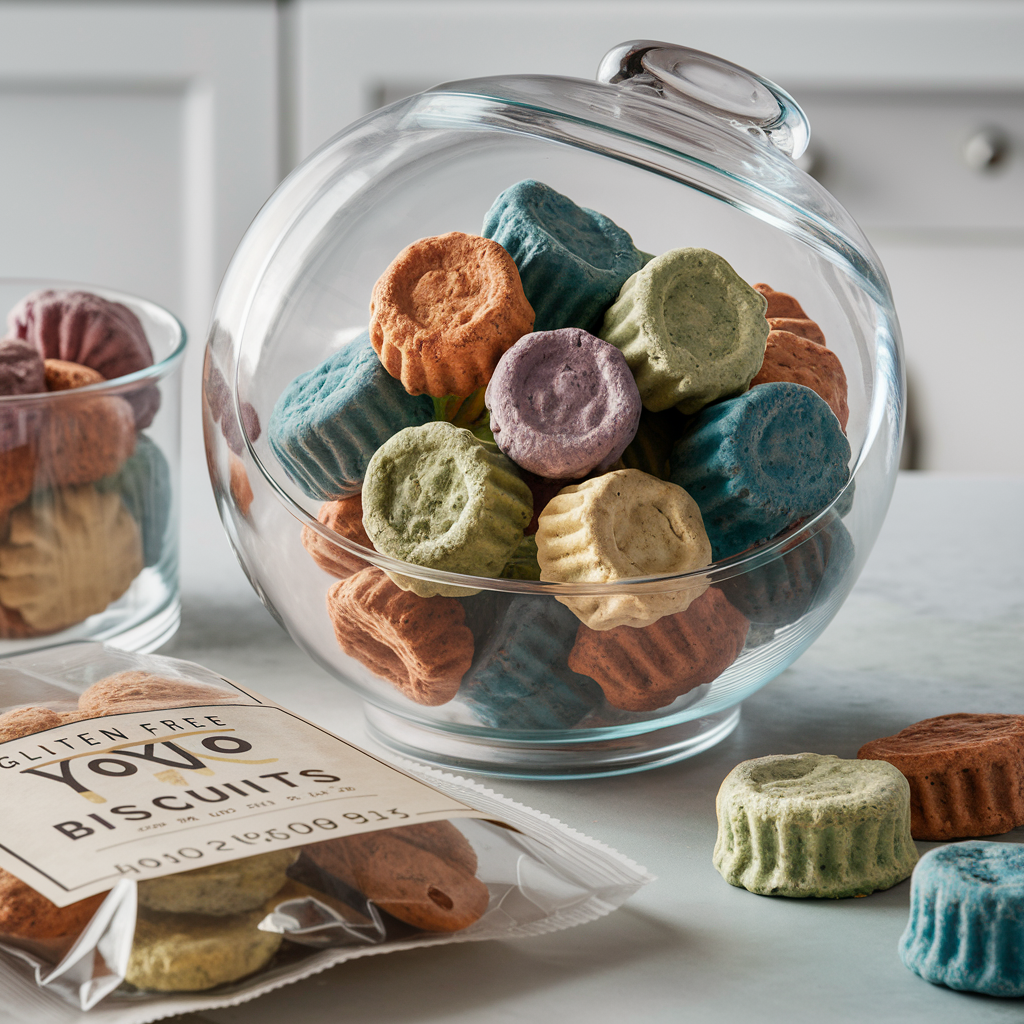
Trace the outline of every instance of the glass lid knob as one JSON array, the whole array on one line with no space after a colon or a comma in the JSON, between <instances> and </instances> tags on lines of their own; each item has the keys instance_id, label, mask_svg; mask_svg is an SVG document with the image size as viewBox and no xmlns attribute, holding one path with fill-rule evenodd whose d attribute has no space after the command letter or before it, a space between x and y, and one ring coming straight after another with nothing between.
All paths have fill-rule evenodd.
<instances>
[{"instance_id":1,"label":"glass lid knob","mask_svg":"<svg viewBox=\"0 0 1024 1024\"><path fill-rule=\"evenodd\" d=\"M795 160L805 151L810 137L810 126L805 114L793 98L777 85L737 65L710 54L671 43L643 40L620 43L606 54L598 69L596 80L658 97L665 103L688 110L697 110L737 130L759 137Z\"/></svg>"}]
</instances>

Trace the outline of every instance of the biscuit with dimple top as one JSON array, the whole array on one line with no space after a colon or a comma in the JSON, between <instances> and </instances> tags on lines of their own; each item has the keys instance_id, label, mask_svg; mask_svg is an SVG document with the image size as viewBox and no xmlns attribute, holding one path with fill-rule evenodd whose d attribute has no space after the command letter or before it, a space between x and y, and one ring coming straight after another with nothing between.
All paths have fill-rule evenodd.
<instances>
[{"instance_id":1,"label":"biscuit with dimple top","mask_svg":"<svg viewBox=\"0 0 1024 1024\"><path fill-rule=\"evenodd\" d=\"M373 551L373 544L366 533L362 520L362 499L360 493L345 499L324 503L318 513L318 522L341 536ZM340 579L345 579L365 568L368 562L332 543L308 526L304 526L301 535L302 544L314 560L323 570Z\"/></svg>"},{"instance_id":2,"label":"biscuit with dimple top","mask_svg":"<svg viewBox=\"0 0 1024 1024\"><path fill-rule=\"evenodd\" d=\"M241 913L257 909L287 882L287 870L297 859L298 851L290 849L272 852L138 882L138 901L140 907L155 911L223 916Z\"/></svg>"},{"instance_id":3,"label":"biscuit with dimple top","mask_svg":"<svg viewBox=\"0 0 1024 1024\"><path fill-rule=\"evenodd\" d=\"M450 932L468 927L483 915L489 903L489 890L475 875L477 860L475 852L459 831L450 822L435 822L344 837L306 847L303 851L320 866L361 892L383 910L413 926L429 931Z\"/></svg>"},{"instance_id":4,"label":"biscuit with dimple top","mask_svg":"<svg viewBox=\"0 0 1024 1024\"><path fill-rule=\"evenodd\" d=\"M655 412L674 407L689 415L717 399L743 393L762 364L769 327L764 315L766 299L743 281L723 258L703 248L674 249L654 259L625 282L615 303L607 310L599 336L619 348L633 372L645 408Z\"/></svg>"},{"instance_id":5,"label":"biscuit with dimple top","mask_svg":"<svg viewBox=\"0 0 1024 1024\"><path fill-rule=\"evenodd\" d=\"M81 364L59 359L45 359L44 364L46 391L59 391L70 390L103 382L106 378L96 370Z\"/></svg>"},{"instance_id":6,"label":"biscuit with dimple top","mask_svg":"<svg viewBox=\"0 0 1024 1024\"><path fill-rule=\"evenodd\" d=\"M0 934L28 939L54 939L76 935L84 928L105 898L107 893L98 894L64 907L60 908L12 874L0 868Z\"/></svg>"},{"instance_id":7,"label":"biscuit with dimple top","mask_svg":"<svg viewBox=\"0 0 1024 1024\"><path fill-rule=\"evenodd\" d=\"M510 255L497 242L457 231L416 241L398 255L374 286L370 308L370 339L384 366L412 394L467 396L486 385L501 355L519 338L533 330L534 312L525 296L517 268Z\"/></svg>"},{"instance_id":8,"label":"biscuit with dimple top","mask_svg":"<svg viewBox=\"0 0 1024 1024\"><path fill-rule=\"evenodd\" d=\"M485 391L485 401L490 414L490 427L498 447L519 466L535 474L554 479L582 478L592 471L605 471L618 459L636 432L642 407L639 392L623 355L613 346L580 329L566 328L554 331L536 332L524 336L503 355Z\"/></svg>"},{"instance_id":9,"label":"biscuit with dimple top","mask_svg":"<svg viewBox=\"0 0 1024 1024\"><path fill-rule=\"evenodd\" d=\"M773 330L769 333L763 364L751 383L751 388L765 383L786 381L807 386L820 396L830 407L845 431L849 416L847 400L847 382L844 370L838 358L831 350L789 331Z\"/></svg>"},{"instance_id":10,"label":"biscuit with dimple top","mask_svg":"<svg viewBox=\"0 0 1024 1024\"><path fill-rule=\"evenodd\" d=\"M465 624L465 610L456 599L448 597L423 598L399 588L380 569L370 566L331 587L327 595L327 608L338 644L344 652L396 686L406 697L418 703L433 706L444 704L454 698L473 658L474 643L472 634Z\"/></svg>"},{"instance_id":11,"label":"biscuit with dimple top","mask_svg":"<svg viewBox=\"0 0 1024 1024\"><path fill-rule=\"evenodd\" d=\"M537 542L542 581L592 583L692 572L711 563L711 548L696 504L683 488L633 469L610 472L564 489L548 503L538 522ZM605 630L624 625L643 627L666 615L682 611L706 589L707 584L689 580L687 585L661 592L617 592L607 596L589 595L556 598L592 629Z\"/></svg>"},{"instance_id":12,"label":"biscuit with dimple top","mask_svg":"<svg viewBox=\"0 0 1024 1024\"><path fill-rule=\"evenodd\" d=\"M521 541L532 514L532 495L510 460L494 447L476 439L468 430L438 421L402 430L379 448L369 463L362 493L364 528L378 551L420 566L490 578L498 577ZM468 588L432 582L388 572L395 584L421 595L468 596Z\"/></svg>"},{"instance_id":13,"label":"biscuit with dimple top","mask_svg":"<svg viewBox=\"0 0 1024 1024\"><path fill-rule=\"evenodd\" d=\"M33 628L46 632L62 629L101 611L121 596L144 567L140 530L116 494L101 494L88 485L76 488L64 488L12 511L8 542L0 546L0 603L19 612Z\"/></svg>"},{"instance_id":14,"label":"biscuit with dimple top","mask_svg":"<svg viewBox=\"0 0 1024 1024\"><path fill-rule=\"evenodd\" d=\"M895 766L909 781L911 792L911 827L915 839L941 841L959 838L1001 834L1024 824L1024 715L958 713L919 721L894 735L869 742L860 748L857 757L884 760Z\"/></svg>"},{"instance_id":15,"label":"biscuit with dimple top","mask_svg":"<svg viewBox=\"0 0 1024 1024\"><path fill-rule=\"evenodd\" d=\"M762 895L839 898L863 895L895 885L910 875L919 856L910 834L909 788L905 777L884 761L844 760L832 755L800 754L766 756L741 763L724 779L716 801L719 829L713 856L714 866L728 883Z\"/></svg>"},{"instance_id":16,"label":"biscuit with dimple top","mask_svg":"<svg viewBox=\"0 0 1024 1024\"><path fill-rule=\"evenodd\" d=\"M84 396L80 398L57 399L41 410L37 449L38 463L37 474L56 486L71 486L92 483L118 471L135 450L136 438L134 414L126 399L112 396Z\"/></svg>"},{"instance_id":17,"label":"biscuit with dimple top","mask_svg":"<svg viewBox=\"0 0 1024 1024\"><path fill-rule=\"evenodd\" d=\"M259 930L258 924L272 908L269 904L254 911L227 916L167 913L140 909L125 981L139 989L159 991L201 991L242 978L266 966L280 947L282 935Z\"/></svg>"},{"instance_id":18,"label":"biscuit with dimple top","mask_svg":"<svg viewBox=\"0 0 1024 1024\"><path fill-rule=\"evenodd\" d=\"M695 599L684 612L665 616L651 625L639 629L625 626L605 631L595 631L580 623L574 645L568 657L569 668L593 679L600 685L609 704L627 711L650 711L669 705L680 696L715 679L738 658L743 649L749 626L748 620L731 605L720 590L712 587Z\"/></svg>"},{"instance_id":19,"label":"biscuit with dimple top","mask_svg":"<svg viewBox=\"0 0 1024 1024\"><path fill-rule=\"evenodd\" d=\"M102 679L93 684L79 696L78 707L82 712L94 716L108 714L179 707L212 705L239 702L240 696L237 692L190 680L164 677L138 670L128 670Z\"/></svg>"}]
</instances>

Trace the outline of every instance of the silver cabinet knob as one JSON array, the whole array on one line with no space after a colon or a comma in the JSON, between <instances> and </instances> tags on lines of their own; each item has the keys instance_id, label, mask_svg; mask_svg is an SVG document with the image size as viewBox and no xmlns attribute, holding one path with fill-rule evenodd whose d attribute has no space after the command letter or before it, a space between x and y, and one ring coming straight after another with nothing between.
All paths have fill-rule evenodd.
<instances>
[{"instance_id":1,"label":"silver cabinet knob","mask_svg":"<svg viewBox=\"0 0 1024 1024\"><path fill-rule=\"evenodd\" d=\"M995 128L986 128L977 132L966 142L963 152L964 159L968 166L975 171L984 172L995 170L1007 162L1011 150L1010 141L1004 132Z\"/></svg>"}]
</instances>

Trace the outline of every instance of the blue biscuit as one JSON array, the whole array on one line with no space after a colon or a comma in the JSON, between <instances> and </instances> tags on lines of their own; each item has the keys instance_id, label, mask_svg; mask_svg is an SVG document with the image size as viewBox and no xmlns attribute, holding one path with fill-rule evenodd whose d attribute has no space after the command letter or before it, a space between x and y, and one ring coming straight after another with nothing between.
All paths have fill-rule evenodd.
<instances>
[{"instance_id":1,"label":"blue biscuit","mask_svg":"<svg viewBox=\"0 0 1024 1024\"><path fill-rule=\"evenodd\" d=\"M307 495L320 500L339 499L359 493L369 459L386 440L406 427L422 425L434 419L434 401L428 396L410 396L399 381L385 371L372 347L367 331L312 370L298 377L282 392L273 410L268 431L270 446L288 473Z\"/></svg>"},{"instance_id":2,"label":"blue biscuit","mask_svg":"<svg viewBox=\"0 0 1024 1024\"><path fill-rule=\"evenodd\" d=\"M101 493L119 492L124 505L138 524L141 532L145 566L153 566L160 560L171 512L172 490L170 467L159 446L144 433L137 435L135 451L116 473L96 483L96 487Z\"/></svg>"},{"instance_id":3,"label":"blue biscuit","mask_svg":"<svg viewBox=\"0 0 1024 1024\"><path fill-rule=\"evenodd\" d=\"M573 672L567 667L567 658L575 640L579 622L573 613L550 597L518 595L512 598L501 622L478 655L475 666L466 677L459 692L459 697L485 725L505 729L530 730L571 728L603 702L603 694L599 686L589 678Z\"/></svg>"},{"instance_id":4,"label":"blue biscuit","mask_svg":"<svg viewBox=\"0 0 1024 1024\"><path fill-rule=\"evenodd\" d=\"M928 981L959 990L1005 997L1024 997L1024 845L970 840L934 849L920 859L912 877L910 918L899 944L899 954L904 965Z\"/></svg>"},{"instance_id":5,"label":"blue biscuit","mask_svg":"<svg viewBox=\"0 0 1024 1024\"><path fill-rule=\"evenodd\" d=\"M607 308L613 303L626 280L644 266L645 256L636 249L629 234L604 215L579 206L546 185L529 179L510 186L496 199L485 218L481 234L496 241L507 250L518 268L525 295L535 311L534 333L576 326L595 333Z\"/></svg>"},{"instance_id":6,"label":"blue biscuit","mask_svg":"<svg viewBox=\"0 0 1024 1024\"><path fill-rule=\"evenodd\" d=\"M670 480L685 489L698 504L716 561L774 537L801 518L817 513L831 502L848 481L851 448L831 408L811 389L783 381L756 386L739 397L708 406L693 416L683 436L674 446L670 462Z\"/></svg>"}]
</instances>

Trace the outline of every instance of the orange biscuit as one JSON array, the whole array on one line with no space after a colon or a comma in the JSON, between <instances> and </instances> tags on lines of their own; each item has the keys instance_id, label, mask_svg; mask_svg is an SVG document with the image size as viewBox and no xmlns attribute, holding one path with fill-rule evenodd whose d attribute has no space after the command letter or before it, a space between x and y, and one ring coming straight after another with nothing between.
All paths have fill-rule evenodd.
<instances>
[{"instance_id":1,"label":"orange biscuit","mask_svg":"<svg viewBox=\"0 0 1024 1024\"><path fill-rule=\"evenodd\" d=\"M338 644L345 653L357 659L373 672L395 685L406 697L420 704L435 706L446 703L454 698L473 658L474 644L472 633L465 624L465 612L458 599L439 596L424 598L396 586L381 570L371 566L332 586L327 595L327 606Z\"/></svg>"},{"instance_id":2,"label":"orange biscuit","mask_svg":"<svg viewBox=\"0 0 1024 1024\"><path fill-rule=\"evenodd\" d=\"M77 935L86 925L107 896L105 892L60 908L13 875L0 868L0 934L28 939L53 939Z\"/></svg>"},{"instance_id":3,"label":"orange biscuit","mask_svg":"<svg viewBox=\"0 0 1024 1024\"><path fill-rule=\"evenodd\" d=\"M318 514L318 521L336 533L353 542L374 551L374 545L367 535L362 522L362 501L360 493L347 498L323 503ZM310 527L304 526L302 532L302 543L310 555L323 570L340 579L345 579L367 567L367 562L330 543Z\"/></svg>"},{"instance_id":4,"label":"orange biscuit","mask_svg":"<svg viewBox=\"0 0 1024 1024\"><path fill-rule=\"evenodd\" d=\"M138 670L129 670L99 680L80 695L78 704L80 711L91 716L154 710L184 706L237 703L241 695L228 690L188 680L162 677Z\"/></svg>"},{"instance_id":5,"label":"orange biscuit","mask_svg":"<svg viewBox=\"0 0 1024 1024\"><path fill-rule=\"evenodd\" d=\"M66 716L47 707L33 707L17 708L0 714L0 743L15 739L48 729L58 727L66 721Z\"/></svg>"},{"instance_id":6,"label":"orange biscuit","mask_svg":"<svg viewBox=\"0 0 1024 1024\"><path fill-rule=\"evenodd\" d=\"M532 330L535 313L526 299L515 262L497 242L478 236L453 232L416 241L401 252L374 285L370 307L370 340L387 372L400 380L410 395L467 396L487 384L501 355L520 338Z\"/></svg>"},{"instance_id":7,"label":"orange biscuit","mask_svg":"<svg viewBox=\"0 0 1024 1024\"><path fill-rule=\"evenodd\" d=\"M39 474L55 485L70 486L93 483L115 472L135 452L135 414L126 399L106 396L86 397L61 401L43 411L38 442Z\"/></svg>"},{"instance_id":8,"label":"orange biscuit","mask_svg":"<svg viewBox=\"0 0 1024 1024\"><path fill-rule=\"evenodd\" d=\"M60 391L73 389L102 382L106 379L97 371L89 367L69 361L57 359L45 359L44 364L44 372L47 391Z\"/></svg>"},{"instance_id":9,"label":"orange biscuit","mask_svg":"<svg viewBox=\"0 0 1024 1024\"><path fill-rule=\"evenodd\" d=\"M248 516L254 496L244 463L233 452L229 452L229 482L230 492L239 510L243 516Z\"/></svg>"},{"instance_id":10,"label":"orange biscuit","mask_svg":"<svg viewBox=\"0 0 1024 1024\"><path fill-rule=\"evenodd\" d=\"M830 406L845 431L849 416L847 400L847 382L844 370L838 358L831 350L788 331L772 330L768 336L766 350L761 368L749 386L777 382L789 382L809 387Z\"/></svg>"},{"instance_id":11,"label":"orange biscuit","mask_svg":"<svg viewBox=\"0 0 1024 1024\"><path fill-rule=\"evenodd\" d=\"M620 626L606 631L595 631L581 624L567 662L572 671L592 677L601 687L609 704L627 711L650 711L666 706L685 693L716 678L736 660L743 648L749 626L748 620L732 606L720 590L713 587L692 602L685 611L666 616L645 627Z\"/></svg>"},{"instance_id":12,"label":"orange biscuit","mask_svg":"<svg viewBox=\"0 0 1024 1024\"><path fill-rule=\"evenodd\" d=\"M772 329L789 331L823 346L826 344L825 337L818 324L809 318L798 301L792 295L776 291L766 284L759 283L753 286L767 298L768 306L765 315Z\"/></svg>"},{"instance_id":13,"label":"orange biscuit","mask_svg":"<svg viewBox=\"0 0 1024 1024\"><path fill-rule=\"evenodd\" d=\"M888 761L909 780L911 793L911 832L915 839L936 841L1001 834L1024 824L1024 715L962 714L944 715L916 723L892 736L872 741L859 748L858 758Z\"/></svg>"},{"instance_id":14,"label":"orange biscuit","mask_svg":"<svg viewBox=\"0 0 1024 1024\"><path fill-rule=\"evenodd\" d=\"M436 822L349 836L306 847L303 851L319 866L359 891L392 916L424 930L438 932L457 931L475 922L487 909L489 898L487 887L475 876L477 859L472 847L455 827L447 822Z\"/></svg>"},{"instance_id":15,"label":"orange biscuit","mask_svg":"<svg viewBox=\"0 0 1024 1024\"><path fill-rule=\"evenodd\" d=\"M6 512L20 504L30 496L34 486L37 460L34 448L28 444L15 448L0 452L0 512Z\"/></svg>"}]
</instances>

